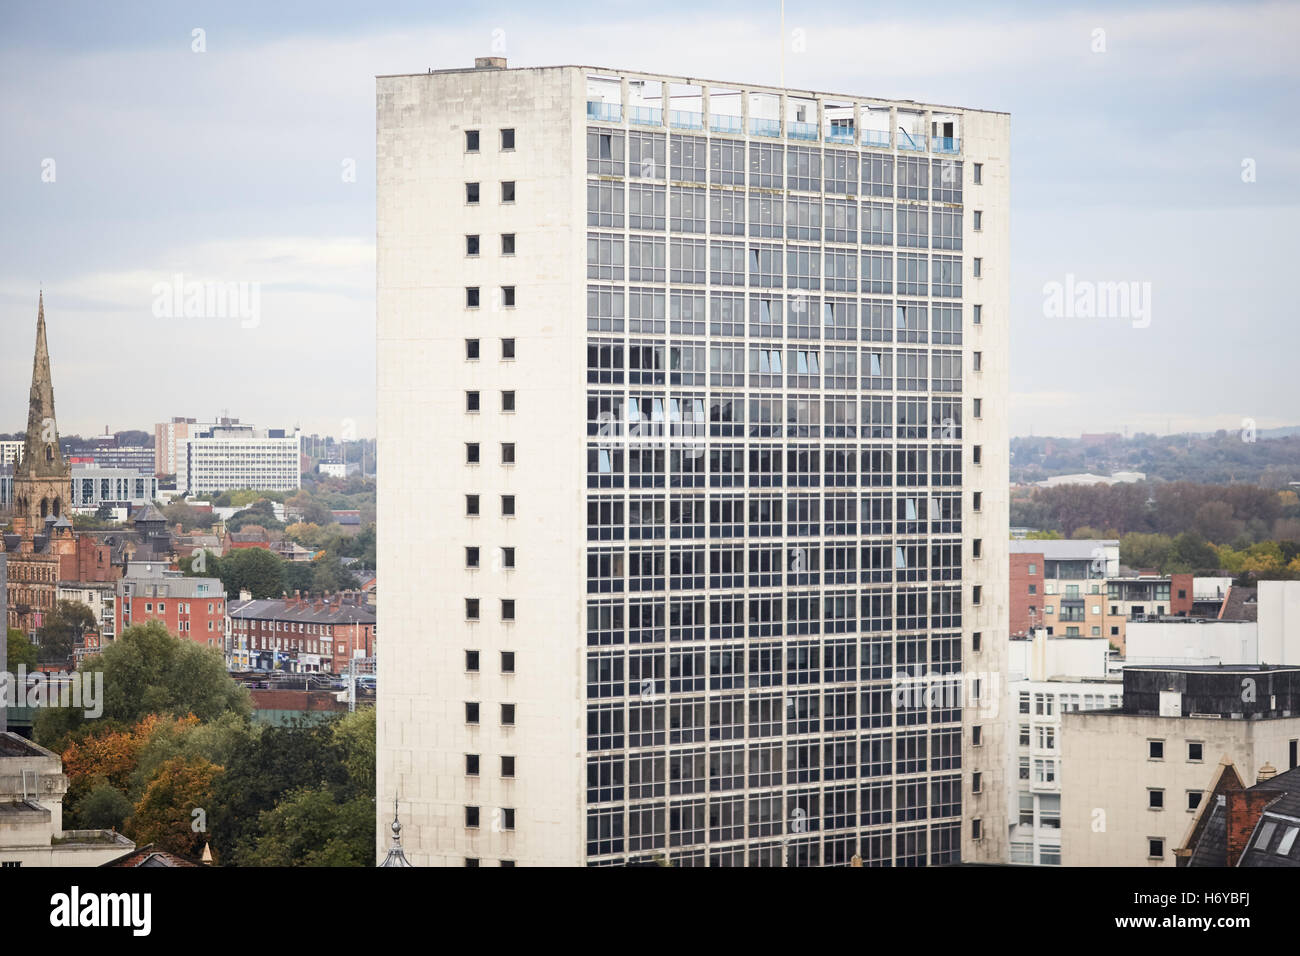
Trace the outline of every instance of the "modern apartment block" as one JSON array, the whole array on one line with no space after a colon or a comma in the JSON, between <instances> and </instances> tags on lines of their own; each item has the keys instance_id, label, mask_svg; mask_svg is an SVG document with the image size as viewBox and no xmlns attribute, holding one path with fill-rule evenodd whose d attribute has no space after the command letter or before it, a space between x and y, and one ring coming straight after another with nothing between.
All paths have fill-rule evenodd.
<instances>
[{"instance_id":1,"label":"modern apartment block","mask_svg":"<svg viewBox=\"0 0 1300 956\"><path fill-rule=\"evenodd\" d=\"M488 57L472 68L378 78L378 362L383 604L379 611L379 806L398 800L409 859L417 865L826 865L916 866L1006 859L1005 734L1008 484L1007 392L1009 117L1003 113L577 66L515 69ZM386 809L376 819L382 847L392 818ZM928 692L899 691L918 675Z\"/></svg>"},{"instance_id":2,"label":"modern apartment block","mask_svg":"<svg viewBox=\"0 0 1300 956\"><path fill-rule=\"evenodd\" d=\"M245 488L275 491L291 491L301 488L301 437L297 430L255 428L250 425L231 424L213 426L190 437L177 440L176 469L177 488L190 494L216 492Z\"/></svg>"}]
</instances>

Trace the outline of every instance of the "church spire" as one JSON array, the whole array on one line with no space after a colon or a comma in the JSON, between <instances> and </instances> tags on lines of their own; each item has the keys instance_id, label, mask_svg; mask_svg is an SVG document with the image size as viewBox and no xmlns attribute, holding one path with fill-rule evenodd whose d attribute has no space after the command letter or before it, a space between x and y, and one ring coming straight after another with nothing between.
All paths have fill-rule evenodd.
<instances>
[{"instance_id":1,"label":"church spire","mask_svg":"<svg viewBox=\"0 0 1300 956\"><path fill-rule=\"evenodd\" d=\"M39 298L34 360L29 405L29 411L22 470L27 476L49 478L62 477L67 470L60 448L56 421L51 369L47 340L42 291Z\"/></svg>"},{"instance_id":2,"label":"church spire","mask_svg":"<svg viewBox=\"0 0 1300 956\"><path fill-rule=\"evenodd\" d=\"M56 422L50 359L48 350L42 292L39 298L35 349L27 428L22 461L14 470L13 487L14 515L13 530L24 535L38 535L43 533L45 519L51 515L56 519L60 518L71 499L71 466L62 456Z\"/></svg>"}]
</instances>

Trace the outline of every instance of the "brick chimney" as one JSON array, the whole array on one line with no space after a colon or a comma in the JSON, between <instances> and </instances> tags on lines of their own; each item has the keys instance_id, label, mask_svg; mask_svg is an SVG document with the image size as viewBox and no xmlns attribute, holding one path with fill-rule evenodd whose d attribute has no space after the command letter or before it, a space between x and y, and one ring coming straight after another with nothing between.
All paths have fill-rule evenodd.
<instances>
[{"instance_id":1,"label":"brick chimney","mask_svg":"<svg viewBox=\"0 0 1300 956\"><path fill-rule=\"evenodd\" d=\"M1226 814L1226 866L1234 868L1246 848L1264 808L1279 795L1276 791L1243 790L1230 792L1226 795L1227 799Z\"/></svg>"}]
</instances>

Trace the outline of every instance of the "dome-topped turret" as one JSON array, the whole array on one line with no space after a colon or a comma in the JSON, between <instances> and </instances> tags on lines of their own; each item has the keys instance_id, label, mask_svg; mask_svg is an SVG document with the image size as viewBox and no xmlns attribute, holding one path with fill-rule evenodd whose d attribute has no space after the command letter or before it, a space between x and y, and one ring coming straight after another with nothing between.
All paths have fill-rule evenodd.
<instances>
[{"instance_id":1,"label":"dome-topped turret","mask_svg":"<svg viewBox=\"0 0 1300 956\"><path fill-rule=\"evenodd\" d=\"M401 834L402 826L398 818L397 799L394 799L394 819L391 825L392 841L386 857L378 866L383 867L413 867L405 855L401 843Z\"/></svg>"}]
</instances>

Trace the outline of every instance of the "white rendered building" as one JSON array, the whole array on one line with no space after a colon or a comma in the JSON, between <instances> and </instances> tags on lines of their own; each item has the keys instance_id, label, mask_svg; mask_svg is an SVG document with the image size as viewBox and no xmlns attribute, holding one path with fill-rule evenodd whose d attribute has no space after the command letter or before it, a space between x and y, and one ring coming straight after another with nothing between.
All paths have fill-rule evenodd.
<instances>
[{"instance_id":1,"label":"white rendered building","mask_svg":"<svg viewBox=\"0 0 1300 956\"><path fill-rule=\"evenodd\" d=\"M927 865L1006 858L1005 734L1008 484L1007 392L1009 116L1000 113L573 66L515 69L488 57L472 68L378 78L378 351L381 565L387 595L380 612L378 805L398 799L408 856L415 865L620 865L666 857L675 865L824 865ZM898 672L967 686L966 706L895 703ZM376 819L383 846L391 820L386 808Z\"/></svg>"},{"instance_id":2,"label":"white rendered building","mask_svg":"<svg viewBox=\"0 0 1300 956\"><path fill-rule=\"evenodd\" d=\"M1062 856L1061 821L1062 790L1069 782L1063 779L1062 715L1071 712L1116 709L1122 704L1122 680L1108 675L1109 642L1104 638L1070 637L1048 637L1041 627L1028 638L1011 639L1009 647L1010 706L1007 713L1009 740L1007 786L1008 804L1009 862L1021 864L1060 865Z\"/></svg>"}]
</instances>

